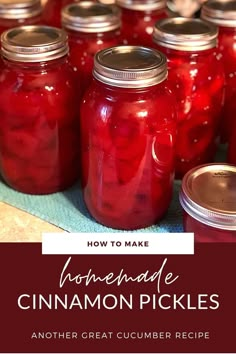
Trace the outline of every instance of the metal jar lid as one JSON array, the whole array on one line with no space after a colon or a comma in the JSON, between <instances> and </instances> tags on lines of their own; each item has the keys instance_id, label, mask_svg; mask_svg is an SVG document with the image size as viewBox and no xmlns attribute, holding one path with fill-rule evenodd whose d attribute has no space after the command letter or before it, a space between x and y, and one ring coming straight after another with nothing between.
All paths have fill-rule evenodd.
<instances>
[{"instance_id":1,"label":"metal jar lid","mask_svg":"<svg viewBox=\"0 0 236 354\"><path fill-rule=\"evenodd\" d=\"M4 32L1 37L1 49L3 57L7 58L7 59L19 62L38 62L47 61L55 59L62 57L68 53L68 44L67 37L66 33L62 30L57 28L45 26L20 26L11 29Z\"/></svg>"},{"instance_id":2,"label":"metal jar lid","mask_svg":"<svg viewBox=\"0 0 236 354\"><path fill-rule=\"evenodd\" d=\"M219 229L232 230L236 230L236 166L217 163L215 164L202 165L192 169L184 176L180 193L180 202L184 210L195 219L202 223Z\"/></svg>"},{"instance_id":3,"label":"metal jar lid","mask_svg":"<svg viewBox=\"0 0 236 354\"><path fill-rule=\"evenodd\" d=\"M157 21L154 27L153 37L153 41L161 46L173 49L187 51L200 51L212 48L216 46L217 42L218 31L217 27L211 24L200 19L194 19L178 17L170 18L164 19Z\"/></svg>"},{"instance_id":4,"label":"metal jar lid","mask_svg":"<svg viewBox=\"0 0 236 354\"><path fill-rule=\"evenodd\" d=\"M121 26L121 11L117 6L91 2L92 1L86 1L79 3L71 4L67 6L62 9L62 24L65 29L68 29L83 32L90 33L105 32L115 30Z\"/></svg>"},{"instance_id":5,"label":"metal jar lid","mask_svg":"<svg viewBox=\"0 0 236 354\"><path fill-rule=\"evenodd\" d=\"M236 1L234 0L210 0L205 3L202 8L201 13L201 17L205 20L220 26L231 27L235 27L236 25Z\"/></svg>"},{"instance_id":6,"label":"metal jar lid","mask_svg":"<svg viewBox=\"0 0 236 354\"><path fill-rule=\"evenodd\" d=\"M94 67L93 74L96 79L106 84L113 86L127 88L141 88L155 85L165 80L167 76L167 67L166 58L163 54L156 50L149 48L137 46L118 46L112 47L97 52L94 59Z\"/></svg>"},{"instance_id":7,"label":"metal jar lid","mask_svg":"<svg viewBox=\"0 0 236 354\"><path fill-rule=\"evenodd\" d=\"M41 1L39 0L0 0L0 18L9 19L17 19L17 20L30 18L38 15L42 12L42 8Z\"/></svg>"},{"instance_id":8,"label":"metal jar lid","mask_svg":"<svg viewBox=\"0 0 236 354\"><path fill-rule=\"evenodd\" d=\"M117 5L118 5L123 8L140 11L151 11L163 9L166 7L166 0L116 0Z\"/></svg>"}]
</instances>

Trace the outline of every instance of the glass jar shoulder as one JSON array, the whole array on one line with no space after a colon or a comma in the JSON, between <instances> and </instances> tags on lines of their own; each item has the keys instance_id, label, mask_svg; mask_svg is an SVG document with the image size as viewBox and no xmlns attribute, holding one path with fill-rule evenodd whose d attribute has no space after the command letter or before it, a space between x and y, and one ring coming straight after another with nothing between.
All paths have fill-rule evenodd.
<instances>
[{"instance_id":1,"label":"glass jar shoulder","mask_svg":"<svg viewBox=\"0 0 236 354\"><path fill-rule=\"evenodd\" d=\"M49 92L57 89L60 87L64 92L74 85L74 72L67 59L59 60L52 63L21 63L11 62L4 59L2 65L2 69L0 73L0 86L4 86L5 90L9 90L16 93L22 90L39 90L43 91L45 90Z\"/></svg>"},{"instance_id":2,"label":"glass jar shoulder","mask_svg":"<svg viewBox=\"0 0 236 354\"><path fill-rule=\"evenodd\" d=\"M223 62L225 67L226 73L231 73L231 71L236 69L236 44L235 46L236 40L235 41L236 35L236 28L231 28L221 27L219 30L218 45L218 49L222 55Z\"/></svg>"},{"instance_id":3,"label":"glass jar shoulder","mask_svg":"<svg viewBox=\"0 0 236 354\"><path fill-rule=\"evenodd\" d=\"M126 23L128 24L135 23L141 20L147 22L154 20L158 20L167 16L166 10L163 7L163 9L148 11L141 11L123 8L122 9L122 20Z\"/></svg>"},{"instance_id":4,"label":"glass jar shoulder","mask_svg":"<svg viewBox=\"0 0 236 354\"><path fill-rule=\"evenodd\" d=\"M122 9L122 16L121 37L122 43L126 44L141 45L152 47L152 39L151 34L152 36L154 26L157 20L167 17L165 10L149 11L141 11L126 9Z\"/></svg>"},{"instance_id":5,"label":"glass jar shoulder","mask_svg":"<svg viewBox=\"0 0 236 354\"><path fill-rule=\"evenodd\" d=\"M73 70L65 63L54 67L47 65L42 68L34 68L30 66L21 67L21 65L6 65L6 62L0 74L0 107L2 122L6 131L6 126L13 127L20 125L30 125L36 120L41 123L46 121L56 125L60 120L60 126L66 126L70 125L71 121L77 114L78 109L76 108L77 102L77 93L74 74Z\"/></svg>"},{"instance_id":6,"label":"glass jar shoulder","mask_svg":"<svg viewBox=\"0 0 236 354\"><path fill-rule=\"evenodd\" d=\"M16 19L14 19L0 18L0 33L1 35L4 31L14 27L25 25L37 25L41 23L42 19L41 15L36 15L38 16L35 16L23 19L22 18Z\"/></svg>"},{"instance_id":7,"label":"glass jar shoulder","mask_svg":"<svg viewBox=\"0 0 236 354\"><path fill-rule=\"evenodd\" d=\"M150 119L162 121L170 120L175 120L173 113L173 108L175 104L175 98L167 87L165 82L151 87L135 89L114 87L101 83L94 79L93 82L85 94L82 104L82 110L93 112L90 117L95 117L104 115L109 116L123 118L123 117L147 120Z\"/></svg>"},{"instance_id":8,"label":"glass jar shoulder","mask_svg":"<svg viewBox=\"0 0 236 354\"><path fill-rule=\"evenodd\" d=\"M102 33L86 33L70 31L67 31L68 35L70 49L73 54L80 56L85 52L91 55L95 55L97 51L104 49L108 47L117 45L120 41L120 30L111 31Z\"/></svg>"},{"instance_id":9,"label":"glass jar shoulder","mask_svg":"<svg viewBox=\"0 0 236 354\"><path fill-rule=\"evenodd\" d=\"M199 71L207 67L208 71L223 71L222 55L220 54L219 50L215 48L202 51L198 51L192 52L171 49L158 46L158 49L165 53L167 57L168 65L169 69L173 69L177 70L178 68L183 69L187 72L195 68Z\"/></svg>"},{"instance_id":10,"label":"glass jar shoulder","mask_svg":"<svg viewBox=\"0 0 236 354\"><path fill-rule=\"evenodd\" d=\"M44 6L42 14L42 21L47 25L55 26L57 27L61 27L61 16L60 12L62 7L67 4L66 3L65 0L47 0Z\"/></svg>"},{"instance_id":11,"label":"glass jar shoulder","mask_svg":"<svg viewBox=\"0 0 236 354\"><path fill-rule=\"evenodd\" d=\"M177 94L184 97L193 94L199 90L209 91L213 95L218 94L222 95L223 85L224 87L225 74L222 56L217 49L212 49L205 51L192 53L166 49L163 50L167 57L168 65L168 85L173 89L178 89Z\"/></svg>"},{"instance_id":12,"label":"glass jar shoulder","mask_svg":"<svg viewBox=\"0 0 236 354\"><path fill-rule=\"evenodd\" d=\"M223 50L225 48L235 47L236 28L234 27L219 27L219 31L218 38L219 45L218 46L219 50Z\"/></svg>"}]
</instances>

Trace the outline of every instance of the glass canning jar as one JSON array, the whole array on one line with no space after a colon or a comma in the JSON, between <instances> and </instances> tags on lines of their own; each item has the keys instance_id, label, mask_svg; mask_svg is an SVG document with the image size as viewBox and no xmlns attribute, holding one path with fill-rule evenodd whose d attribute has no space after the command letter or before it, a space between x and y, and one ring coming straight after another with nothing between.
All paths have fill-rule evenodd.
<instances>
[{"instance_id":1,"label":"glass canning jar","mask_svg":"<svg viewBox=\"0 0 236 354\"><path fill-rule=\"evenodd\" d=\"M8 29L21 25L35 25L40 23L41 19L42 8L40 0L0 0L0 33Z\"/></svg>"},{"instance_id":2,"label":"glass canning jar","mask_svg":"<svg viewBox=\"0 0 236 354\"><path fill-rule=\"evenodd\" d=\"M117 5L121 8L122 13L122 17L121 38L123 44L136 45L144 46L153 47L152 37L153 29L154 25L156 21L162 18L167 17L166 10L166 1L164 0L116 0Z\"/></svg>"},{"instance_id":3,"label":"glass canning jar","mask_svg":"<svg viewBox=\"0 0 236 354\"><path fill-rule=\"evenodd\" d=\"M69 5L63 8L62 13L62 25L68 34L70 50L70 60L77 73L80 82L82 86L83 93L88 86L92 78L92 72L94 60L94 56L97 51L110 47L118 45L120 38L120 33L119 29L121 24L119 8L113 5L105 5L100 3L96 3L89 1Z\"/></svg>"},{"instance_id":4,"label":"glass canning jar","mask_svg":"<svg viewBox=\"0 0 236 354\"><path fill-rule=\"evenodd\" d=\"M236 242L236 166L228 164L213 164L203 165L191 169L184 177L182 181L182 187L180 193L180 202L183 208L183 216L184 230L187 232L194 232L195 242Z\"/></svg>"},{"instance_id":5,"label":"glass canning jar","mask_svg":"<svg viewBox=\"0 0 236 354\"><path fill-rule=\"evenodd\" d=\"M61 26L61 12L64 7L68 5L73 3L85 1L86 0L47 0L43 9L42 18L44 24L46 25L58 27L60 28Z\"/></svg>"},{"instance_id":6,"label":"glass canning jar","mask_svg":"<svg viewBox=\"0 0 236 354\"><path fill-rule=\"evenodd\" d=\"M166 87L165 80L167 75L166 58L162 53L149 48L134 46L117 46L100 51L96 54L93 74L94 78L91 85L86 92L81 106L82 156L83 175L82 184L84 199L89 211L97 221L109 227L120 229L137 229L151 225L158 221L166 212L171 200L174 174L174 149L176 134L176 120L173 96Z\"/></svg>"},{"instance_id":7,"label":"glass canning jar","mask_svg":"<svg viewBox=\"0 0 236 354\"><path fill-rule=\"evenodd\" d=\"M153 38L157 48L162 51L167 56L168 66L168 85L174 93L177 99L178 121L178 133L176 149L176 178L182 178L185 173L194 166L213 161L215 152L219 138L219 125L224 96L224 72L222 62L216 52L217 28L199 19L175 18L159 20L155 25Z\"/></svg>"},{"instance_id":8,"label":"glass canning jar","mask_svg":"<svg viewBox=\"0 0 236 354\"><path fill-rule=\"evenodd\" d=\"M32 194L46 194L58 191L70 186L78 177L78 167L79 153L78 149L79 133L79 121L77 103L77 96L73 69L69 66L67 57L68 49L67 37L64 31L52 27L36 26L20 26L4 32L1 38L3 61L3 67L0 73L0 173L6 182L13 188L21 192Z\"/></svg>"},{"instance_id":9,"label":"glass canning jar","mask_svg":"<svg viewBox=\"0 0 236 354\"><path fill-rule=\"evenodd\" d=\"M231 131L232 124L235 119L236 105L236 0L218 1L208 1L203 7L201 13L201 17L205 20L218 26L219 30L218 43L218 49L222 56L226 77L226 83L225 100L223 112L223 117L221 131L222 142L227 142Z\"/></svg>"}]
</instances>

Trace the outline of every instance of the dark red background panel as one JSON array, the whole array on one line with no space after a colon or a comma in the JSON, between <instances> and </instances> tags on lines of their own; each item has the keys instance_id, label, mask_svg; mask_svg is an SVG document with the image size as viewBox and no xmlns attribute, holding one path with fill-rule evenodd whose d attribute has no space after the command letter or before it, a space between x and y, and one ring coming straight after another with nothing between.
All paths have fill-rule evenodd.
<instances>
[{"instance_id":1,"label":"dark red background panel","mask_svg":"<svg viewBox=\"0 0 236 354\"><path fill-rule=\"evenodd\" d=\"M86 286L66 283L62 289L59 288L60 273L69 256L50 256L41 254L41 244L6 244L2 243L0 247L1 283L0 304L1 321L0 342L0 353L41 352L65 352L70 353L89 352L126 352L136 353L143 352L168 353L172 352L211 353L236 353L236 291L235 280L236 258L236 244L197 244L195 248L195 255L181 256L73 256L69 268L74 275L79 273L86 274L90 268L98 275L103 276L111 272L118 274L122 268L128 275L135 275L147 271L153 272L158 271L164 259L167 258L165 273L171 272L180 276L173 284L167 285L161 282L161 291L159 295L166 293L172 295L190 294L192 305L196 304L197 294L219 294L220 307L216 310L185 310L180 308L176 310L170 310L152 309L151 305L140 311L138 304L139 293L158 295L155 283L130 283L118 285L107 285L103 283L97 283ZM134 305L132 310L126 308L122 310L92 309L82 310L77 307L70 310L61 309L53 310L46 309L38 310L21 310L17 304L18 296L25 293L30 295L35 294L55 294L72 296L77 293L82 298L84 293L92 297L97 294L134 295ZM117 332L162 332L171 332L171 339L116 339ZM78 332L79 339L37 339L31 338L34 332ZM175 332L209 332L209 339L175 339ZM113 333L112 338L104 339L84 339L80 337L83 332Z\"/></svg>"}]
</instances>

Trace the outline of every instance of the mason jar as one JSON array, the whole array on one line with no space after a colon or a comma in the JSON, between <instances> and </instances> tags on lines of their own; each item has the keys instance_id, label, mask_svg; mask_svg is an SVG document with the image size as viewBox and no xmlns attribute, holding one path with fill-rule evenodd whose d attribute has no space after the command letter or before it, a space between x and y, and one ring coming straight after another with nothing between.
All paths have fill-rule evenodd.
<instances>
[{"instance_id":1,"label":"mason jar","mask_svg":"<svg viewBox=\"0 0 236 354\"><path fill-rule=\"evenodd\" d=\"M95 56L94 68L93 73L94 78L91 85L86 92L81 105L82 188L85 202L91 214L99 223L112 228L129 230L142 228L156 223L163 217L167 210L171 200L174 175L174 158L176 134L176 121L174 99L166 86L167 68L165 55L149 48L136 46L116 46L99 51Z\"/></svg>"},{"instance_id":2,"label":"mason jar","mask_svg":"<svg viewBox=\"0 0 236 354\"><path fill-rule=\"evenodd\" d=\"M61 28L61 12L64 7L68 5L73 3L87 1L85 0L47 0L43 9L42 19L44 24L46 25L53 26ZM89 0L92 1L94 0Z\"/></svg>"},{"instance_id":3,"label":"mason jar","mask_svg":"<svg viewBox=\"0 0 236 354\"><path fill-rule=\"evenodd\" d=\"M118 45L120 40L120 27L121 23L120 16L120 9L114 5L108 5L87 1L75 4L71 4L63 8L62 13L62 25L68 34L70 50L70 60L77 74L79 81L82 85L83 89L82 88L83 93L88 86L92 78L92 73L94 57L97 51L110 47Z\"/></svg>"},{"instance_id":4,"label":"mason jar","mask_svg":"<svg viewBox=\"0 0 236 354\"><path fill-rule=\"evenodd\" d=\"M201 13L201 17L208 22L218 26L219 30L218 45L218 49L222 56L225 72L226 83L225 98L224 108L222 114L222 121L221 132L222 142L228 142L234 119L235 121L236 103L236 2L228 0L226 1L217 1L208 1L203 7Z\"/></svg>"},{"instance_id":5,"label":"mason jar","mask_svg":"<svg viewBox=\"0 0 236 354\"><path fill-rule=\"evenodd\" d=\"M213 161L217 145L219 141L219 131L220 119L224 97L224 72L221 57L217 52L216 48L217 38L217 28L213 25L205 22L199 19L190 19L178 17L160 20L155 24L153 39L156 45L157 49L161 50L167 56L168 66L168 85L176 96L178 116L178 135L176 149L176 177L181 179L187 171L195 166Z\"/></svg>"},{"instance_id":6,"label":"mason jar","mask_svg":"<svg viewBox=\"0 0 236 354\"><path fill-rule=\"evenodd\" d=\"M153 47L152 37L153 29L154 25L156 21L162 18L167 17L166 10L166 1L164 0L116 0L116 4L121 8L122 13L122 17L121 38L123 44L136 45L144 46Z\"/></svg>"},{"instance_id":7,"label":"mason jar","mask_svg":"<svg viewBox=\"0 0 236 354\"><path fill-rule=\"evenodd\" d=\"M212 163L198 166L190 170L183 178L180 194L180 200L183 210L183 223L185 232L194 232L195 242L236 242L236 166L224 163Z\"/></svg>"},{"instance_id":8,"label":"mason jar","mask_svg":"<svg viewBox=\"0 0 236 354\"><path fill-rule=\"evenodd\" d=\"M64 31L52 27L36 26L20 26L4 32L1 38L3 65L0 76L0 173L7 184L18 191L31 194L46 194L56 192L72 185L78 179L79 143L79 122L74 73L68 62L68 46L67 37Z\"/></svg>"},{"instance_id":9,"label":"mason jar","mask_svg":"<svg viewBox=\"0 0 236 354\"><path fill-rule=\"evenodd\" d=\"M0 33L8 29L21 25L34 25L39 24L41 20L42 8L40 0L13 0L9 1L5 0L0 0Z\"/></svg>"}]
</instances>

